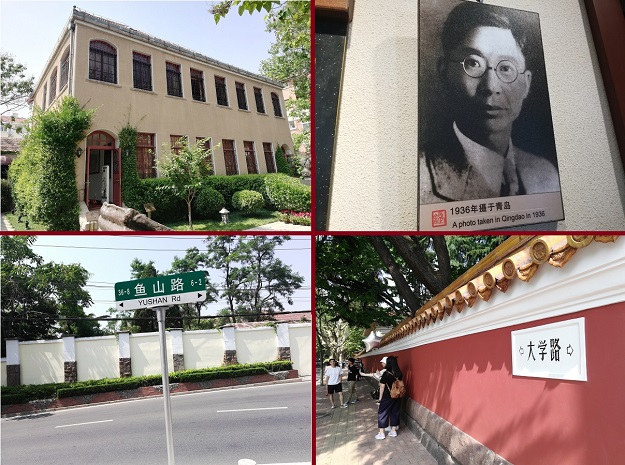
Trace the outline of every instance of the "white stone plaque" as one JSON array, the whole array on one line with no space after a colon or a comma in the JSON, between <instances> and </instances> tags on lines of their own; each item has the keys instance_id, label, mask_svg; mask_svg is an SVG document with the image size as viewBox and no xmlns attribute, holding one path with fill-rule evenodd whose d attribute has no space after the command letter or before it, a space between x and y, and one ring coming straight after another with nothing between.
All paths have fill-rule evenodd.
<instances>
[{"instance_id":1,"label":"white stone plaque","mask_svg":"<svg viewBox=\"0 0 625 465\"><path fill-rule=\"evenodd\" d=\"M514 376L522 376L580 381L587 381L585 334L585 318L579 318L511 332L512 354L512 370Z\"/></svg>"}]
</instances>

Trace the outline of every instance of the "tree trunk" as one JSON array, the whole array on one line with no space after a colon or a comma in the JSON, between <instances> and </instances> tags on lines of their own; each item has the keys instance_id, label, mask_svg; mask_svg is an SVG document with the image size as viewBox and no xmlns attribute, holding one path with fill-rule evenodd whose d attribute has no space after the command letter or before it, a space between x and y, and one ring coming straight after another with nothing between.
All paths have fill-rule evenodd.
<instances>
[{"instance_id":1,"label":"tree trunk","mask_svg":"<svg viewBox=\"0 0 625 465\"><path fill-rule=\"evenodd\" d=\"M419 301L404 277L398 264L396 263L384 241L381 236L370 236L369 239L378 254L390 273L397 287L397 289L400 295L406 302L410 310L411 315L414 316L421 306Z\"/></svg>"}]
</instances>

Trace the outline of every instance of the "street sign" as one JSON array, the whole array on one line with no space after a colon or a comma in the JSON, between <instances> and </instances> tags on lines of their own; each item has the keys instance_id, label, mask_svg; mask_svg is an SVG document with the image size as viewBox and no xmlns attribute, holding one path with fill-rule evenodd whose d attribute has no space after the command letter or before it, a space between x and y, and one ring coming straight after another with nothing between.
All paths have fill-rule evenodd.
<instances>
[{"instance_id":1,"label":"street sign","mask_svg":"<svg viewBox=\"0 0 625 465\"><path fill-rule=\"evenodd\" d=\"M206 278L203 271L191 272L116 283L115 290L116 306L117 310L129 310L162 306L166 306L204 301L207 295L206 288Z\"/></svg>"}]
</instances>

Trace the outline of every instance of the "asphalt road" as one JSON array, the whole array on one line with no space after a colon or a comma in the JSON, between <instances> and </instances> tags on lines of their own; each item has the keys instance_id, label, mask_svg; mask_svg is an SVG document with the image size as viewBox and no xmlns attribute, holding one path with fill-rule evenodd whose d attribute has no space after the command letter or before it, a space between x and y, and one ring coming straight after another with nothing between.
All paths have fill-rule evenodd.
<instances>
[{"instance_id":1,"label":"asphalt road","mask_svg":"<svg viewBox=\"0 0 625 465\"><path fill-rule=\"evenodd\" d=\"M172 415L175 461L176 465L236 465L240 459L247 458L262 464L310 463L312 455L311 414L311 382L297 382L264 386L254 386L218 391L209 391L172 396ZM149 465L167 464L167 454L163 398L145 399L49 412L28 416L1 419L1 455L3 465L116 465L120 464Z\"/></svg>"}]
</instances>

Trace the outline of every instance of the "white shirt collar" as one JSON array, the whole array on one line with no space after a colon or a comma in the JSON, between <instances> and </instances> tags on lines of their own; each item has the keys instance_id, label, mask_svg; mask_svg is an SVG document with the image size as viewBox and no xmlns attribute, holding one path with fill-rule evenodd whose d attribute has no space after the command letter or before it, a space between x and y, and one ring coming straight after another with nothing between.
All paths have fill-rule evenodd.
<instances>
[{"instance_id":1,"label":"white shirt collar","mask_svg":"<svg viewBox=\"0 0 625 465\"><path fill-rule=\"evenodd\" d=\"M495 192L499 192L504 179L503 171L505 158L496 152L475 142L463 134L457 126L455 121L453 127L455 133L465 153L470 169L475 171L480 174L487 184L489 189ZM510 140L508 147L509 147L506 157L514 164L515 149Z\"/></svg>"}]
</instances>

